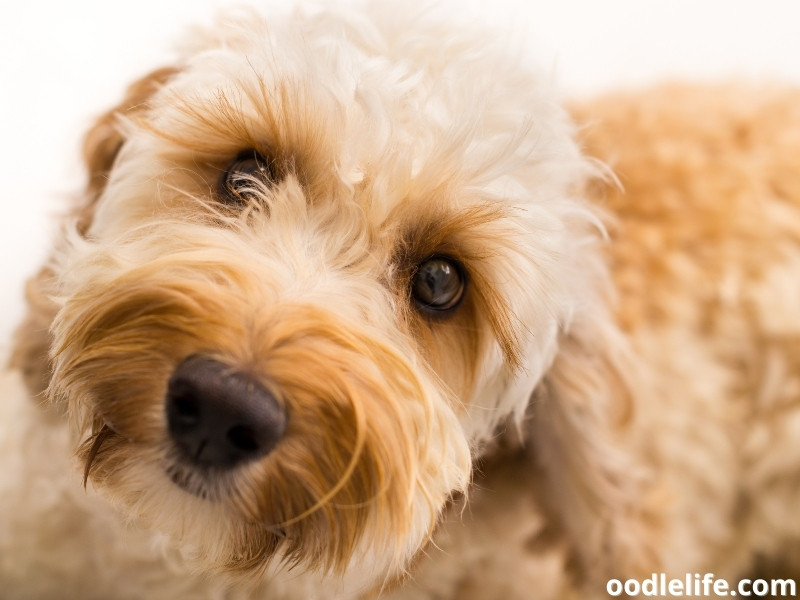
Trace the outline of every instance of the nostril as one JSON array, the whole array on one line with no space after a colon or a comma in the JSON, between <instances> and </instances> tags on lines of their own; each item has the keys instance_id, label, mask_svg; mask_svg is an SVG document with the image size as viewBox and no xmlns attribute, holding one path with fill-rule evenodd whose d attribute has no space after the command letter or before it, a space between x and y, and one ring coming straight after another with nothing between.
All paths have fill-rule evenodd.
<instances>
[{"instance_id":1,"label":"nostril","mask_svg":"<svg viewBox=\"0 0 800 600\"><path fill-rule=\"evenodd\" d=\"M234 446L246 452L258 451L259 447L258 437L257 433L247 426L237 425L228 430L227 437L230 443Z\"/></svg>"},{"instance_id":2,"label":"nostril","mask_svg":"<svg viewBox=\"0 0 800 600\"><path fill-rule=\"evenodd\" d=\"M264 456L276 446L285 432L287 419L286 412L273 395L256 379L249 374L240 372L216 360L193 356L179 364L168 383L165 404L168 431L177 448L185 459L200 466L226 468Z\"/></svg>"},{"instance_id":3,"label":"nostril","mask_svg":"<svg viewBox=\"0 0 800 600\"><path fill-rule=\"evenodd\" d=\"M197 424L200 419L200 412L198 400L195 395L183 393L185 394L176 394L172 396L171 400L173 408L173 417L182 424L188 426Z\"/></svg>"}]
</instances>

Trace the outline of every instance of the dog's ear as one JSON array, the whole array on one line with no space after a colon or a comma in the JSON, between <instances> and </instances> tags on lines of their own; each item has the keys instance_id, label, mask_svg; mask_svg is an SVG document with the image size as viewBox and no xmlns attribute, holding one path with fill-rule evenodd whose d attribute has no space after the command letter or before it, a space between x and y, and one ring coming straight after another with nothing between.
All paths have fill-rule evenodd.
<instances>
[{"instance_id":1,"label":"dog's ear","mask_svg":"<svg viewBox=\"0 0 800 600\"><path fill-rule=\"evenodd\" d=\"M71 219L75 221L78 232L83 236L89 228L97 201L101 195L117 155L124 143L124 137L119 127L120 116L132 117L145 107L149 98L169 79L178 71L173 68L161 68L134 82L128 89L121 103L98 118L84 138L83 157L88 173L86 188L78 203L72 210ZM49 329L57 309L51 298L55 292L53 288L54 272L49 262L26 284L26 298L28 305L28 312L16 335L12 349L10 364L12 368L20 369L27 385L33 394L37 395L46 389L50 379L49 354L50 340Z\"/></svg>"},{"instance_id":2,"label":"dog's ear","mask_svg":"<svg viewBox=\"0 0 800 600\"><path fill-rule=\"evenodd\" d=\"M638 369L624 333L618 328L606 306L598 306L577 317L562 337L559 354L533 398L529 450L538 464L544 479L541 493L547 508L567 538L573 567L580 578L604 582L611 577L632 577L649 574L657 567L660 530L656 502L645 484L647 474L626 449L627 438L634 429Z\"/></svg>"},{"instance_id":3,"label":"dog's ear","mask_svg":"<svg viewBox=\"0 0 800 600\"><path fill-rule=\"evenodd\" d=\"M88 173L87 189L82 203L77 210L79 232L83 234L91 222L94 207L103 190L115 160L124 143L124 137L119 126L120 117L131 117L145 108L150 97L178 71L174 68L166 67L153 72L130 85L122 102L117 106L99 117L84 138L83 157Z\"/></svg>"}]
</instances>

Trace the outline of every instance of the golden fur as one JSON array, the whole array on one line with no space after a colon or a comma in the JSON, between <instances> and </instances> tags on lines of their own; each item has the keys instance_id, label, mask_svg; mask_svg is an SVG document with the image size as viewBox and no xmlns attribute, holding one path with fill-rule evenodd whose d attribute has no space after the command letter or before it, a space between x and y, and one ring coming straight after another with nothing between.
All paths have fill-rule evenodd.
<instances>
[{"instance_id":1,"label":"golden fur","mask_svg":"<svg viewBox=\"0 0 800 600\"><path fill-rule=\"evenodd\" d=\"M101 117L86 139L87 188L46 265L29 284L30 314L20 330L5 389L0 456L8 465L0 484L0 509L12 518L0 541L0 578L11 598L180 598L531 598L603 598L607 579L710 571L729 578L768 573L797 578L800 561L800 354L800 213L800 91L675 87L612 96L571 108L580 130L555 102L544 76L518 64L477 32L458 32L416 15L388 15L373 9L364 13L311 12L266 20L252 13L195 36L176 64L135 82L120 105ZM182 463L167 432L164 404L168 380L184 357L208 356L260 382L289 416L287 433L268 456L213 476ZM454 258L466 272L466 296L454 310L440 314L418 308L409 292L418 266L431 255ZM251 180L244 202L227 203L216 183L242 149L267 157L274 181ZM22 400L21 374L34 398L44 391L53 409ZM617 186L592 156L606 162L620 180ZM492 74L490 85L475 80L474 72Z\"/></svg>"}]
</instances>

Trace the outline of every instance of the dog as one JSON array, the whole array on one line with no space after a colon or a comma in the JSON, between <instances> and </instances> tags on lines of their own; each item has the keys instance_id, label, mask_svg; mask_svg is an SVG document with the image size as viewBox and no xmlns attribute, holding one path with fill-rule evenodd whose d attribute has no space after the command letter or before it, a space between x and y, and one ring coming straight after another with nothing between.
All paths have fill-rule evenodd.
<instances>
[{"instance_id":1,"label":"dog","mask_svg":"<svg viewBox=\"0 0 800 600\"><path fill-rule=\"evenodd\" d=\"M702 573L726 578L800 575L800 92L784 88L669 86L562 107L547 77L476 27L455 28L428 15L376 8L307 9L269 18L245 11L189 36L176 62L133 83L121 103L99 119L85 137L86 189L66 219L49 259L27 287L29 310L1 384L0 580L5 598L509 599L603 598L613 591L608 581Z\"/></svg>"}]
</instances>

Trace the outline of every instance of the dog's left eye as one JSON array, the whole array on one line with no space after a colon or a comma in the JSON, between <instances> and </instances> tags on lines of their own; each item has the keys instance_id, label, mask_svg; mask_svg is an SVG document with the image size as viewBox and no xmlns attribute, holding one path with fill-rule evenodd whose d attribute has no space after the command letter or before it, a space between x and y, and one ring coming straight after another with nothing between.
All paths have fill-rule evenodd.
<instances>
[{"instance_id":1,"label":"dog's left eye","mask_svg":"<svg viewBox=\"0 0 800 600\"><path fill-rule=\"evenodd\" d=\"M434 256L422 262L418 267L412 278L411 289L412 295L417 304L423 308L438 311L447 311L456 307L464 295L465 287L465 277L462 266L452 258L439 256Z\"/></svg>"},{"instance_id":2,"label":"dog's left eye","mask_svg":"<svg viewBox=\"0 0 800 600\"><path fill-rule=\"evenodd\" d=\"M219 181L219 188L220 194L225 201L236 204L247 203L249 194L258 189L259 184L269 184L276 181L276 174L272 163L254 150L247 150L240 153L228 166Z\"/></svg>"}]
</instances>

